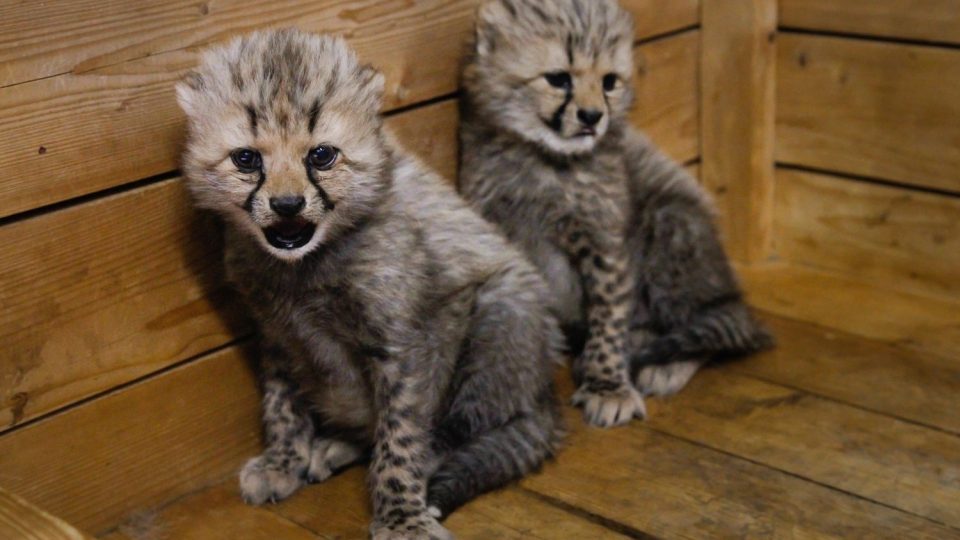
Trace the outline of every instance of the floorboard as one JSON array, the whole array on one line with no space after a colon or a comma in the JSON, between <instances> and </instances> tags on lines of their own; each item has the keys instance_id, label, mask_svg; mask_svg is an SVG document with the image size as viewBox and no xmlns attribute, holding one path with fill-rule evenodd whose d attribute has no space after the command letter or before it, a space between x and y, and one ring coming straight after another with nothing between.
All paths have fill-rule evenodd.
<instances>
[{"instance_id":1,"label":"floorboard","mask_svg":"<svg viewBox=\"0 0 960 540\"><path fill-rule=\"evenodd\" d=\"M702 371L685 391L671 398L648 400L650 419L608 431L585 426L577 409L564 407L570 435L558 457L539 472L514 485L479 498L453 514L445 524L461 539L663 538L773 538L960 539L960 422L954 417L960 397L960 365L953 356L923 350L888 336L873 339L780 315L762 314L780 340L778 349L749 359L721 364ZM148 540L218 538L366 538L370 517L362 467L354 467L320 485L307 487L280 504L254 508L242 505L234 478L151 512L140 512L108 538L112 540ZM566 372L557 377L565 400L573 390Z\"/></svg>"}]
</instances>

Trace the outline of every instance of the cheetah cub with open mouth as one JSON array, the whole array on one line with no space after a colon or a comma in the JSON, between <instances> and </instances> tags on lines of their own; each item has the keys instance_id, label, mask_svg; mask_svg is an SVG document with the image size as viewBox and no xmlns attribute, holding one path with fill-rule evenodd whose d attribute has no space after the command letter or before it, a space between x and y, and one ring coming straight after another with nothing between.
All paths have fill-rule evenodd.
<instances>
[{"instance_id":1,"label":"cheetah cub with open mouth","mask_svg":"<svg viewBox=\"0 0 960 540\"><path fill-rule=\"evenodd\" d=\"M645 414L641 394L663 395L679 391L705 361L719 354L752 352L768 346L772 340L749 313L713 225L711 203L694 179L630 126L626 115L632 101L632 53L634 34L631 17L613 0L488 0L479 9L475 45L462 76L466 92L461 130L461 193L531 257L553 289L555 312L583 351L573 367L579 386L573 401L584 406L586 420L599 426L617 425Z\"/></svg>"},{"instance_id":2,"label":"cheetah cub with open mouth","mask_svg":"<svg viewBox=\"0 0 960 540\"><path fill-rule=\"evenodd\" d=\"M204 53L200 67L177 86L178 99L190 122L184 169L197 206L217 212L225 223L225 255L228 278L246 299L262 334L260 365L266 450L246 464L240 475L241 494L253 505L286 498L307 481L322 481L338 469L369 455L374 520L370 530L374 539L451 538L437 520L477 494L502 485L534 469L555 450L559 419L551 385L553 368L562 358L562 334L549 311L547 290L537 270L436 176L407 156L384 132L380 114L383 75L361 64L342 39L287 30L253 34Z\"/></svg>"}]
</instances>

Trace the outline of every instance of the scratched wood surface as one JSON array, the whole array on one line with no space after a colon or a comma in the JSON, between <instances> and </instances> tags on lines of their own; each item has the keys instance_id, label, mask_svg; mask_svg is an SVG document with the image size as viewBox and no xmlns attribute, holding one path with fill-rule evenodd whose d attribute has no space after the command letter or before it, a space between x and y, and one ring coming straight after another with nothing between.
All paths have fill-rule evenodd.
<instances>
[{"instance_id":1,"label":"scratched wood surface","mask_svg":"<svg viewBox=\"0 0 960 540\"><path fill-rule=\"evenodd\" d=\"M537 474L472 502L451 516L446 524L460 538L771 538L794 537L841 538L960 538L957 509L960 472L960 438L953 412L959 404L957 357L939 356L767 313L762 317L780 337L780 348L743 361L725 363L705 370L679 396L648 400L650 419L621 428L602 430L584 426L578 410L564 406L570 434L562 451ZM240 501L233 475L188 497L130 514L107 539L226 538L250 524L250 538L268 538L296 526L290 538L365 538L370 517L363 466L356 466L319 485L309 486L282 503L259 508L245 507ZM567 370L560 370L557 379L564 399L573 392Z\"/></svg>"}]
</instances>

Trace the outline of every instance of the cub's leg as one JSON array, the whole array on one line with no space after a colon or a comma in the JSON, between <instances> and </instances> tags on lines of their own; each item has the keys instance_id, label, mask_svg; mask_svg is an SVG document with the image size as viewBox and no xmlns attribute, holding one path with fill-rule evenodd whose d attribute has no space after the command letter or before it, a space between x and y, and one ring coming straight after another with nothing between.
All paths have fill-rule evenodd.
<instances>
[{"instance_id":1,"label":"cub's leg","mask_svg":"<svg viewBox=\"0 0 960 540\"><path fill-rule=\"evenodd\" d=\"M646 413L642 397L631 382L626 354L627 322L631 306L633 290L633 278L629 271L629 260L621 235L606 231L589 231L576 222L570 222L561 233L561 241L574 258L582 278L587 306L588 335L583 353L575 363L574 370L580 385L573 397L573 404L583 406L586 422L603 427L625 424L635 417L643 418Z\"/></svg>"},{"instance_id":2,"label":"cub's leg","mask_svg":"<svg viewBox=\"0 0 960 540\"><path fill-rule=\"evenodd\" d=\"M561 431L558 408L552 385L553 371L562 358L563 339L553 318L547 315L541 299L546 294L538 277L532 272L513 270L484 285L479 291L468 333L468 345L460 359L450 387L457 389L446 415L434 431L436 444L442 447L440 464L429 480L428 504L432 514L442 517L482 493L502 486L531 472L553 453Z\"/></svg>"},{"instance_id":3,"label":"cub's leg","mask_svg":"<svg viewBox=\"0 0 960 540\"><path fill-rule=\"evenodd\" d=\"M240 473L240 487L242 496L247 503L257 505L267 502L276 502L289 496L303 484L310 464L314 427L310 416L295 403L294 387L285 370L288 360L285 352L277 346L266 344L262 348L261 363L262 393L262 418L266 448L262 454L248 461Z\"/></svg>"},{"instance_id":4,"label":"cub's leg","mask_svg":"<svg viewBox=\"0 0 960 540\"><path fill-rule=\"evenodd\" d=\"M375 360L374 393L378 416L368 482L373 498L373 521L370 534L374 540L418 540L422 539L445 540L454 538L428 511L426 501L426 482L433 468L433 454L431 450L431 437L428 427L430 419L423 413L423 397L416 390L427 386L419 377L430 376L421 369L414 369L413 361L392 357Z\"/></svg>"}]
</instances>

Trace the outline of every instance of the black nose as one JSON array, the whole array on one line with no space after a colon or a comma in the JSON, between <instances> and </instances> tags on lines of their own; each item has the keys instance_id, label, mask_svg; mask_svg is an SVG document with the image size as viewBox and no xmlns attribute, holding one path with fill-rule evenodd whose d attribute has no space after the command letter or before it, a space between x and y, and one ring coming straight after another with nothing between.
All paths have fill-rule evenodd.
<instances>
[{"instance_id":1,"label":"black nose","mask_svg":"<svg viewBox=\"0 0 960 540\"><path fill-rule=\"evenodd\" d=\"M594 126L599 123L603 116L603 112L596 110L584 110L582 109L577 112L577 116L580 121L586 126L590 127Z\"/></svg>"},{"instance_id":2,"label":"black nose","mask_svg":"<svg viewBox=\"0 0 960 540\"><path fill-rule=\"evenodd\" d=\"M270 198L269 203L272 210L282 217L294 217L305 207L305 198L302 196L282 196Z\"/></svg>"}]
</instances>

